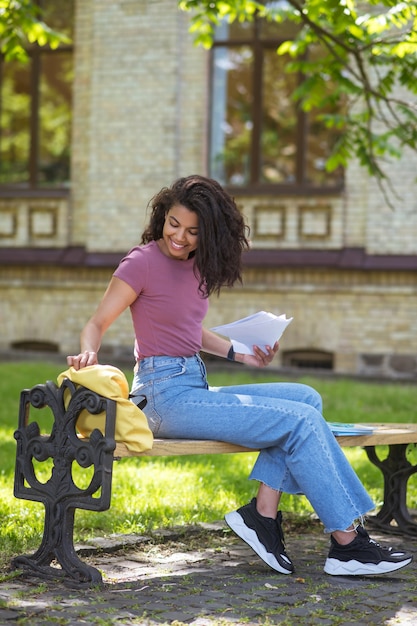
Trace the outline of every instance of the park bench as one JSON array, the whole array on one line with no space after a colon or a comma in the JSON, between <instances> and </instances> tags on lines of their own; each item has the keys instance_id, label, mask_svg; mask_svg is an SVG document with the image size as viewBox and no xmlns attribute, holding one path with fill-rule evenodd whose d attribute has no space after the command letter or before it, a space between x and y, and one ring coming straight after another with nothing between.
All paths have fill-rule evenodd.
<instances>
[{"instance_id":1,"label":"park bench","mask_svg":"<svg viewBox=\"0 0 417 626\"><path fill-rule=\"evenodd\" d=\"M102 583L101 573L95 568L85 563L78 557L73 542L74 516L76 508L97 511L108 510L111 501L112 469L114 460L130 457L193 455L251 452L255 450L219 441L193 440L155 439L152 449L139 453L132 453L126 445L114 440L116 403L66 379L60 387L50 381L21 392L19 422L15 435L17 443L14 494L18 498L42 502L45 508L44 532L40 547L34 554L17 556L12 560L12 567L46 578L58 579L80 586L90 586ZM372 434L336 437L342 447L360 446L364 448L370 461L382 471L384 482L384 498L382 507L371 521L381 532L395 532L417 537L417 526L407 508L407 481L417 470L407 459L406 452L409 445L417 443L417 424L372 424ZM96 429L88 439L80 437L76 428L77 418L85 408L93 415L105 412L106 417L104 433ZM32 419L31 407L38 409L49 408L53 415L53 425L50 433L42 434L37 421ZM72 467L74 463L89 469L91 478L88 486L80 487L73 480ZM48 460L53 463L50 478L45 482L38 481L34 461L41 463ZM381 445L388 445L388 455L381 460L375 449Z\"/></svg>"}]
</instances>

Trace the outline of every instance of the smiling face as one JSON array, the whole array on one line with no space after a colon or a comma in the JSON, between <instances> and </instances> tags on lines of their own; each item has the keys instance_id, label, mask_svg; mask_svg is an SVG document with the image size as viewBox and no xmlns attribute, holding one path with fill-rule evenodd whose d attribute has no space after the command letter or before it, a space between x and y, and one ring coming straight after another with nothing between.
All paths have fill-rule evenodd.
<instances>
[{"instance_id":1,"label":"smiling face","mask_svg":"<svg viewBox=\"0 0 417 626\"><path fill-rule=\"evenodd\" d=\"M196 213L177 203L167 212L163 229L162 238L158 242L161 251L167 256L180 260L188 259L190 253L196 250L198 242L198 217Z\"/></svg>"}]
</instances>

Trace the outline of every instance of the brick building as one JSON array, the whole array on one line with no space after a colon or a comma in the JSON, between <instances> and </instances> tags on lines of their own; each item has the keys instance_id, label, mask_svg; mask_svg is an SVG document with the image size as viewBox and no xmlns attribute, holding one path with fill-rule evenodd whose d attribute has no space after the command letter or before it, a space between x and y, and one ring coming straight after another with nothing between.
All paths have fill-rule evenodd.
<instances>
[{"instance_id":1,"label":"brick building","mask_svg":"<svg viewBox=\"0 0 417 626\"><path fill-rule=\"evenodd\" d=\"M162 187L182 175L200 173L216 176L230 188L251 228L252 249L245 256L244 284L212 299L207 324L216 325L264 309L295 317L281 342L277 366L320 367L339 373L415 378L417 374L417 202L415 191L417 154L406 154L389 167L399 196L394 210L388 206L376 182L353 161L343 176L326 177L322 165L323 130L292 113L279 79L266 94L270 109L261 111L257 122L256 99L265 86L257 85L256 71L247 82L256 60L256 45L263 45L264 70L278 74L283 60L276 61L276 33L262 32L253 48L250 30L222 32L212 52L194 46L189 31L189 15L178 11L175 0L80 0L55 3L51 15L62 29L73 23L73 44L42 58L38 69L34 57L22 76L17 68L2 68L2 120L0 186L0 351L15 348L50 348L64 355L78 350L79 332L99 300L117 262L138 241L146 221L148 200ZM102 350L105 360L132 354L133 338L128 311L108 332ZM269 150L266 138L273 118L287 142L277 153L277 137ZM11 94L26 93L33 116L23 114ZM245 97L253 103L253 117L242 125ZM10 119L26 130L7 141ZM38 100L30 93L34 83L27 79L38 72ZM233 96L246 90L251 96L239 96L239 106L229 104ZM255 136L261 137L261 151L256 151ZM219 169L218 154L225 156Z\"/></svg>"}]
</instances>

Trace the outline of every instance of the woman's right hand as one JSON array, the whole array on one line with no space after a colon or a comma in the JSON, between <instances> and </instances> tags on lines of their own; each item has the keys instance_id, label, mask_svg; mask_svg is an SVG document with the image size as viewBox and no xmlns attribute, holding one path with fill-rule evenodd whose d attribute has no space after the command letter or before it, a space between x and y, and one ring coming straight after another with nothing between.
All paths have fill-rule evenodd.
<instances>
[{"instance_id":1,"label":"woman's right hand","mask_svg":"<svg viewBox=\"0 0 417 626\"><path fill-rule=\"evenodd\" d=\"M98 360L97 353L93 351L85 351L77 355L67 356L67 364L77 370L81 369L85 367L98 364Z\"/></svg>"}]
</instances>

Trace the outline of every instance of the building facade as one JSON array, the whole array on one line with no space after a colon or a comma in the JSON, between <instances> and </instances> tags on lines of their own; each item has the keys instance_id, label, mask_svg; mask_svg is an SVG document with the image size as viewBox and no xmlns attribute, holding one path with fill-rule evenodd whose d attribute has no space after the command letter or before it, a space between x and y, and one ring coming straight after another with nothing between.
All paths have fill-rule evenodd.
<instances>
[{"instance_id":1,"label":"building facade","mask_svg":"<svg viewBox=\"0 0 417 626\"><path fill-rule=\"evenodd\" d=\"M277 141L260 143L268 157L246 170L246 162L231 151L248 136L237 130L242 120L243 99L235 113L226 107L234 86L245 86L248 74L241 59L253 61L250 37L241 40L237 62L237 33L225 33L234 46L228 48L224 40L212 52L194 46L189 29L189 15L178 10L175 0L79 0L63 4L73 9L74 44L67 51L73 66L65 65L65 56L50 65L60 80L55 92L64 98L66 85L72 88L65 107L56 95L54 105L61 111L61 135L67 126L67 108L71 111L69 169L64 168L68 147L56 129L38 133L38 143L49 137L49 154L59 155L36 165L40 150L33 152L34 172L25 179L4 169L0 182L0 352L14 348L54 350L65 355L77 351L80 330L96 306L120 257L138 242L147 219L147 205L154 193L180 176L198 173L223 177L251 227L251 250L244 256L244 285L225 290L211 301L206 325L215 326L263 309L295 317L282 339L276 362L278 367L323 368L342 374L417 378L417 201L416 187L417 155L409 152L389 167L398 196L392 209L374 180L353 161L344 173L343 182L335 177L323 184L318 142L313 138L297 146L298 154L314 153L302 172L296 158L283 160L285 148L274 151ZM128 311L107 331L100 360L108 362L133 353L133 334ZM260 123L261 132L275 118L284 117L282 90L268 95L271 105ZM40 121L53 122L45 111L49 93L40 79L40 93L45 102ZM223 170L216 170L218 145L229 160ZM257 122L251 119L244 128L250 130L249 143L254 141ZM215 135L227 116L232 120L229 128ZM12 152L10 146L0 154L5 161ZM251 93L263 88L250 83ZM303 122L288 115L299 128ZM321 133L310 124L316 139ZM2 102L6 84L3 71Z\"/></svg>"}]
</instances>

